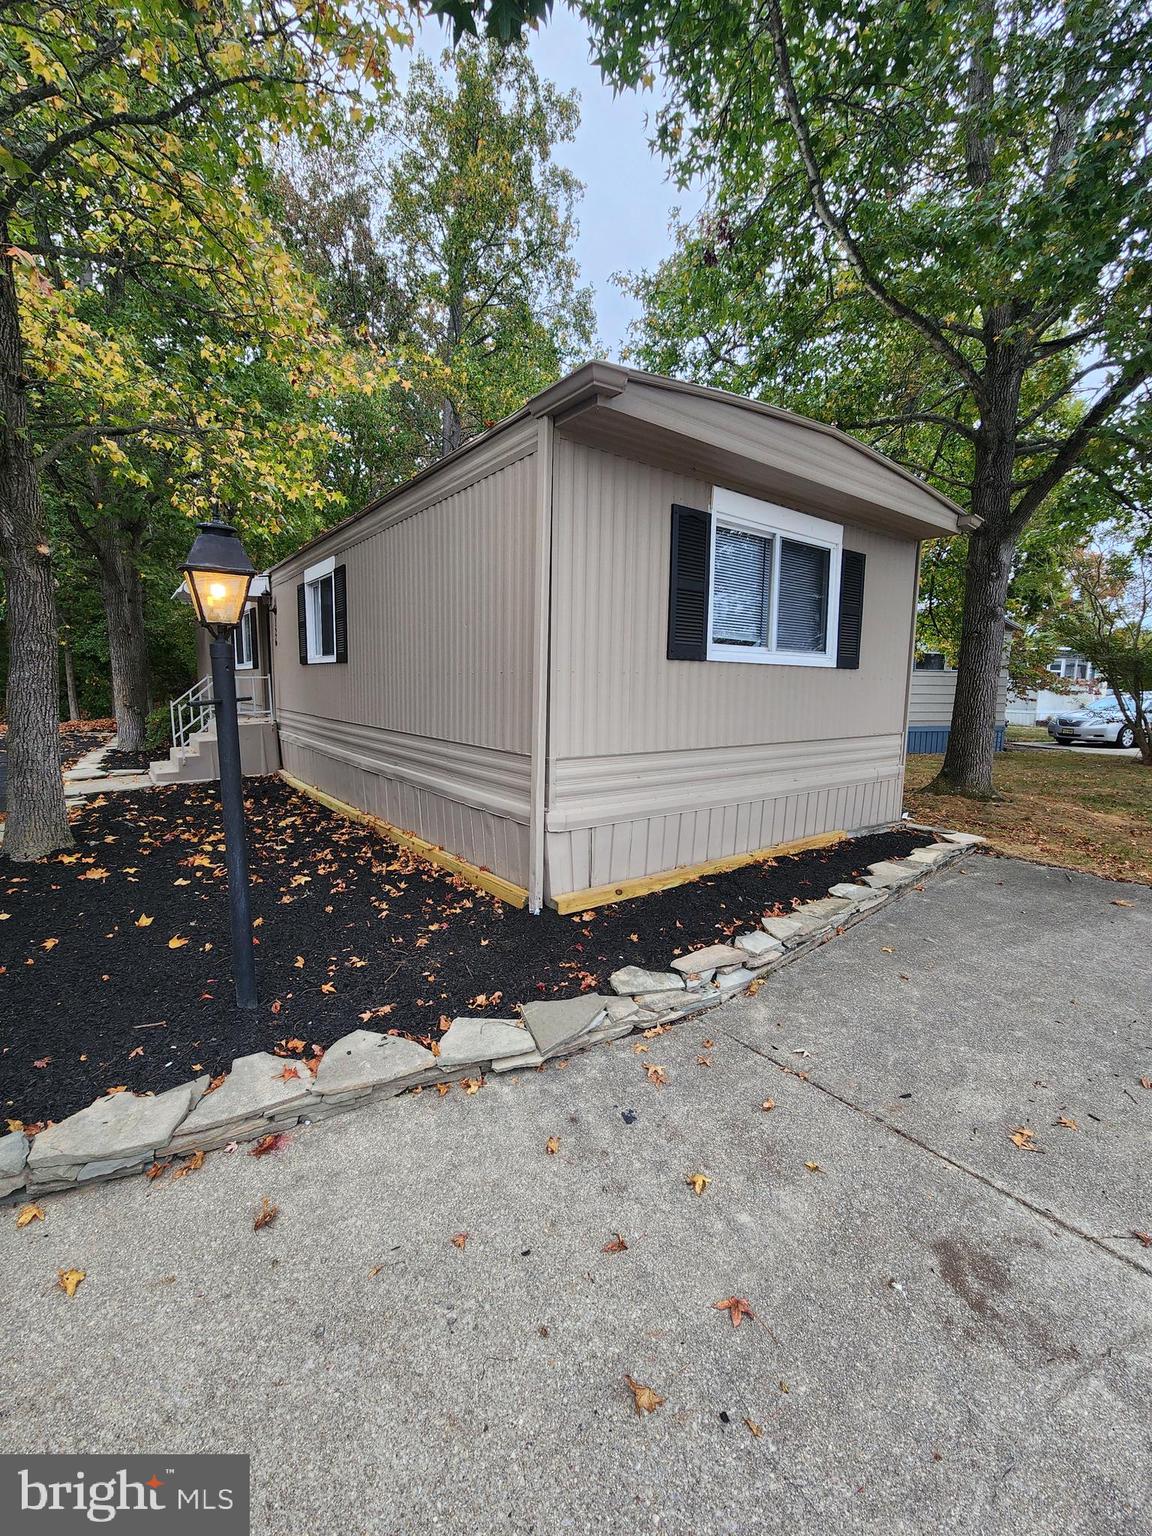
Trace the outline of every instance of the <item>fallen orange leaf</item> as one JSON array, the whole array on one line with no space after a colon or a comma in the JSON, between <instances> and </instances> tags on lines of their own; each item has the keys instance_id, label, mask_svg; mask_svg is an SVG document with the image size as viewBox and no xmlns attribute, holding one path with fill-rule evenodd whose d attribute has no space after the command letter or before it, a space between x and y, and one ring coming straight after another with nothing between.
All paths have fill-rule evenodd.
<instances>
[{"instance_id":1,"label":"fallen orange leaf","mask_svg":"<svg viewBox=\"0 0 1152 1536\"><path fill-rule=\"evenodd\" d=\"M190 1173L197 1171L202 1167L205 1159L205 1153L201 1150L196 1150L173 1170L172 1177L174 1181L185 1177Z\"/></svg>"},{"instance_id":2,"label":"fallen orange leaf","mask_svg":"<svg viewBox=\"0 0 1152 1536\"><path fill-rule=\"evenodd\" d=\"M559 1151L560 1145L559 1137L553 1136L548 1138L545 1149L548 1155L554 1155Z\"/></svg>"},{"instance_id":3,"label":"fallen orange leaf","mask_svg":"<svg viewBox=\"0 0 1152 1536\"><path fill-rule=\"evenodd\" d=\"M19 1208L16 1214L16 1228L22 1228L37 1220L46 1221L45 1213L41 1206L35 1203L26 1203Z\"/></svg>"},{"instance_id":4,"label":"fallen orange leaf","mask_svg":"<svg viewBox=\"0 0 1152 1536\"><path fill-rule=\"evenodd\" d=\"M253 1230L258 1231L271 1224L275 1221L279 1213L279 1206L270 1202L266 1195L253 1222Z\"/></svg>"},{"instance_id":5,"label":"fallen orange leaf","mask_svg":"<svg viewBox=\"0 0 1152 1536\"><path fill-rule=\"evenodd\" d=\"M772 1111L776 1106L775 1102L772 1098L764 1100L761 1107L763 1111Z\"/></svg>"},{"instance_id":6,"label":"fallen orange leaf","mask_svg":"<svg viewBox=\"0 0 1152 1536\"><path fill-rule=\"evenodd\" d=\"M685 1181L693 1190L697 1196L701 1196L707 1187L712 1181L710 1177L700 1173L695 1173L686 1177Z\"/></svg>"},{"instance_id":7,"label":"fallen orange leaf","mask_svg":"<svg viewBox=\"0 0 1152 1536\"><path fill-rule=\"evenodd\" d=\"M631 1376L626 1374L624 1378L633 1395L635 1407L638 1415L655 1412L666 1400L660 1396L651 1388L634 1380Z\"/></svg>"},{"instance_id":8,"label":"fallen orange leaf","mask_svg":"<svg viewBox=\"0 0 1152 1536\"><path fill-rule=\"evenodd\" d=\"M666 1085L669 1080L666 1069L660 1065L648 1064L644 1069L650 1083L659 1087Z\"/></svg>"},{"instance_id":9,"label":"fallen orange leaf","mask_svg":"<svg viewBox=\"0 0 1152 1536\"><path fill-rule=\"evenodd\" d=\"M142 928L152 925L154 919L152 916L142 913L135 922L135 926Z\"/></svg>"},{"instance_id":10,"label":"fallen orange leaf","mask_svg":"<svg viewBox=\"0 0 1152 1536\"><path fill-rule=\"evenodd\" d=\"M1017 1148L1028 1151L1039 1151L1034 1142L1035 1132L1030 1128L1023 1125L1010 1133L1010 1139Z\"/></svg>"},{"instance_id":11,"label":"fallen orange leaf","mask_svg":"<svg viewBox=\"0 0 1152 1536\"><path fill-rule=\"evenodd\" d=\"M454 1246L461 1250L465 1249L470 1234L467 1232L460 1232L452 1236L451 1241Z\"/></svg>"},{"instance_id":12,"label":"fallen orange leaf","mask_svg":"<svg viewBox=\"0 0 1152 1536\"><path fill-rule=\"evenodd\" d=\"M168 941L168 947L174 950L185 946L190 942L188 938L179 936L175 936Z\"/></svg>"},{"instance_id":13,"label":"fallen orange leaf","mask_svg":"<svg viewBox=\"0 0 1152 1536\"><path fill-rule=\"evenodd\" d=\"M86 1278L86 1272L78 1269L60 1269L58 1273L57 1287L65 1292L67 1296L74 1297L79 1286Z\"/></svg>"},{"instance_id":14,"label":"fallen orange leaf","mask_svg":"<svg viewBox=\"0 0 1152 1536\"><path fill-rule=\"evenodd\" d=\"M627 1251L628 1245L620 1233L616 1233L614 1239L604 1245L601 1251L606 1254L613 1254Z\"/></svg>"},{"instance_id":15,"label":"fallen orange leaf","mask_svg":"<svg viewBox=\"0 0 1152 1536\"><path fill-rule=\"evenodd\" d=\"M746 1299L735 1296L731 1296L714 1304L714 1310L727 1311L731 1318L733 1328L737 1329L744 1318L754 1320L755 1315Z\"/></svg>"}]
</instances>

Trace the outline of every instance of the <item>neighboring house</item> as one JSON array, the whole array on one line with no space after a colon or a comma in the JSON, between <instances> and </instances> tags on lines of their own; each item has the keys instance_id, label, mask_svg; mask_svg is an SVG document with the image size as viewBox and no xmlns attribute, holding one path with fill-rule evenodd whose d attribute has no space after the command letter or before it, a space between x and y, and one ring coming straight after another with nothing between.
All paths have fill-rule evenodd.
<instances>
[{"instance_id":1,"label":"neighboring house","mask_svg":"<svg viewBox=\"0 0 1152 1536\"><path fill-rule=\"evenodd\" d=\"M630 894L796 841L884 825L901 815L919 540L955 534L963 514L953 503L880 455L838 431L757 402L603 363L591 363L533 399L519 412L271 569L270 645L279 743L285 772L336 801L446 850L510 899L570 909Z\"/></svg>"},{"instance_id":2,"label":"neighboring house","mask_svg":"<svg viewBox=\"0 0 1152 1536\"><path fill-rule=\"evenodd\" d=\"M957 676L956 669L947 665L944 655L938 652L922 652L916 656L913 667L909 697L907 749L910 754L926 754L943 753L947 748ZM1006 712L1008 688L1008 652L1012 633L1018 626L1006 619L1007 637L997 689L995 737L995 751L1003 750L1005 744Z\"/></svg>"},{"instance_id":3,"label":"neighboring house","mask_svg":"<svg viewBox=\"0 0 1152 1536\"><path fill-rule=\"evenodd\" d=\"M1107 686L1103 679L1098 679L1093 664L1066 648L1061 648L1047 667L1049 672L1065 681L1068 691L1058 692L1054 689L1042 689L1018 695L1010 693L1007 703L1007 718L1011 724L1029 725L1046 722L1051 714L1082 708L1106 696Z\"/></svg>"}]
</instances>

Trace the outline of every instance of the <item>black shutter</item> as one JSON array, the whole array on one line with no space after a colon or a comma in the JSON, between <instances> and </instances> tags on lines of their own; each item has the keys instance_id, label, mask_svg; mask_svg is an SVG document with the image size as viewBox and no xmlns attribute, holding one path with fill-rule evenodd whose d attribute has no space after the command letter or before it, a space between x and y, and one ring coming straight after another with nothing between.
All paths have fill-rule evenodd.
<instances>
[{"instance_id":1,"label":"black shutter","mask_svg":"<svg viewBox=\"0 0 1152 1536\"><path fill-rule=\"evenodd\" d=\"M335 658L338 663L346 663L348 659L347 638L347 616L346 567L338 564L333 571L335 647Z\"/></svg>"},{"instance_id":2,"label":"black shutter","mask_svg":"<svg viewBox=\"0 0 1152 1536\"><path fill-rule=\"evenodd\" d=\"M299 660L302 665L308 664L308 647L306 601L306 585L302 583L297 586L297 608L299 652Z\"/></svg>"},{"instance_id":3,"label":"black shutter","mask_svg":"<svg viewBox=\"0 0 1152 1536\"><path fill-rule=\"evenodd\" d=\"M844 550L842 556L841 581L840 587L837 667L843 669L859 669L860 660L866 557L862 552Z\"/></svg>"},{"instance_id":4,"label":"black shutter","mask_svg":"<svg viewBox=\"0 0 1152 1536\"><path fill-rule=\"evenodd\" d=\"M667 658L675 660L705 660L707 655L709 593L708 584L710 529L710 513L674 504L671 510L671 545Z\"/></svg>"}]
</instances>

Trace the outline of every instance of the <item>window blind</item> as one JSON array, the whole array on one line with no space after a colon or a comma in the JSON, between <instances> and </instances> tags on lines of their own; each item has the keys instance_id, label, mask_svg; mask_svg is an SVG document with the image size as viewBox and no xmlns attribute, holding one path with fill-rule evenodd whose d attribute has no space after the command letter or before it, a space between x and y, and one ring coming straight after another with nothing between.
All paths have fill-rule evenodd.
<instances>
[{"instance_id":1,"label":"window blind","mask_svg":"<svg viewBox=\"0 0 1152 1536\"><path fill-rule=\"evenodd\" d=\"M827 610L830 558L828 549L781 539L776 647L779 651L818 652L825 650L827 633Z\"/></svg>"},{"instance_id":2,"label":"window blind","mask_svg":"<svg viewBox=\"0 0 1152 1536\"><path fill-rule=\"evenodd\" d=\"M771 579L772 540L748 532L718 527L716 533L713 578L713 640L718 643L766 648L770 644L769 615Z\"/></svg>"}]
</instances>

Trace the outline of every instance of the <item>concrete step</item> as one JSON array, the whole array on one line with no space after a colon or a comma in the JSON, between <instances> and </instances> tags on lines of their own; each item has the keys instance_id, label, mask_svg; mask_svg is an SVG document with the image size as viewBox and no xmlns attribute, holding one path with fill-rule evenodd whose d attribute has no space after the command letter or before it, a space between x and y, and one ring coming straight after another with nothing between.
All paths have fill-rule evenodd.
<instances>
[{"instance_id":1,"label":"concrete step","mask_svg":"<svg viewBox=\"0 0 1152 1536\"><path fill-rule=\"evenodd\" d=\"M149 767L151 781L156 784L210 782L219 778L219 761L214 725L196 733L184 746L171 749L167 760L154 763ZM244 774L264 774L277 771L280 765L278 738L274 721L268 720L244 721L239 722L242 765Z\"/></svg>"}]
</instances>

